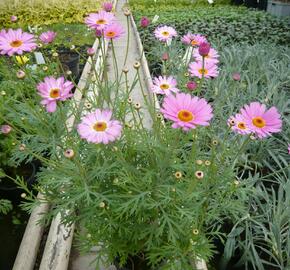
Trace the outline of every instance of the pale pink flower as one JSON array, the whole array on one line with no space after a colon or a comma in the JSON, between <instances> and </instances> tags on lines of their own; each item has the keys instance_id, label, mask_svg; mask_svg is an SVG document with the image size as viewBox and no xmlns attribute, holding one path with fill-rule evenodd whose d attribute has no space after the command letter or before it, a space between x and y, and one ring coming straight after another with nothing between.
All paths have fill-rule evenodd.
<instances>
[{"instance_id":1,"label":"pale pink flower","mask_svg":"<svg viewBox=\"0 0 290 270\"><path fill-rule=\"evenodd\" d=\"M115 21L115 17L114 14L101 10L103 11L101 11L97 13L91 13L85 20L85 22L90 28L95 29L102 31L109 25Z\"/></svg>"},{"instance_id":2,"label":"pale pink flower","mask_svg":"<svg viewBox=\"0 0 290 270\"><path fill-rule=\"evenodd\" d=\"M15 54L19 54L20 55L24 53L25 52L30 52L35 49L37 48L37 44L36 44L34 35L27 33L22 31L22 29L12 30L14 29L10 29L6 32L5 30L1 30L0 33L0 54L4 55L5 54L11 56Z\"/></svg>"},{"instance_id":3,"label":"pale pink flower","mask_svg":"<svg viewBox=\"0 0 290 270\"><path fill-rule=\"evenodd\" d=\"M112 2L104 2L102 6L105 11L107 12L111 12L113 8L113 6Z\"/></svg>"},{"instance_id":4,"label":"pale pink flower","mask_svg":"<svg viewBox=\"0 0 290 270\"><path fill-rule=\"evenodd\" d=\"M181 40L184 44L194 46L192 47L198 46L202 43L207 42L207 40L203 35L197 34L187 33L187 34L183 36Z\"/></svg>"},{"instance_id":5,"label":"pale pink flower","mask_svg":"<svg viewBox=\"0 0 290 270\"><path fill-rule=\"evenodd\" d=\"M282 123L281 116L277 110L274 106L267 110L265 105L258 102L253 102L248 105L245 105L241 110L241 114L247 126L251 131L253 133L259 138L263 138L272 135L272 133L276 133L281 131L282 127Z\"/></svg>"},{"instance_id":6,"label":"pale pink flower","mask_svg":"<svg viewBox=\"0 0 290 270\"><path fill-rule=\"evenodd\" d=\"M228 121L229 126L230 126L233 131L242 135L250 134L251 132L251 131L248 127L245 121L245 120L241 114L236 114L235 116L231 116Z\"/></svg>"},{"instance_id":7,"label":"pale pink flower","mask_svg":"<svg viewBox=\"0 0 290 270\"><path fill-rule=\"evenodd\" d=\"M218 57L219 59L219 55L218 53L214 48L210 48L209 53L205 56L204 57L204 61L208 63L212 63L217 64L219 62ZM192 54L196 61L198 62L202 62L202 57L199 52L199 48L195 48L194 50L193 48L193 52Z\"/></svg>"},{"instance_id":8,"label":"pale pink flower","mask_svg":"<svg viewBox=\"0 0 290 270\"><path fill-rule=\"evenodd\" d=\"M55 79L54 77L50 76L49 77L45 77L43 82L40 82L37 86L38 93L42 98L41 104L46 106L47 113L48 112L54 112L56 109L57 101L63 101L69 98L74 94L70 93L74 86L72 82L66 80L62 77Z\"/></svg>"},{"instance_id":9,"label":"pale pink flower","mask_svg":"<svg viewBox=\"0 0 290 270\"><path fill-rule=\"evenodd\" d=\"M9 125L6 124L2 125L0 130L2 134L8 135L6 134L8 134L12 131L12 127Z\"/></svg>"},{"instance_id":10,"label":"pale pink flower","mask_svg":"<svg viewBox=\"0 0 290 270\"><path fill-rule=\"evenodd\" d=\"M177 32L176 31L173 27L167 26L163 26L156 28L154 32L155 37L159 40L163 42L166 42L172 40L172 38L177 36Z\"/></svg>"},{"instance_id":11,"label":"pale pink flower","mask_svg":"<svg viewBox=\"0 0 290 270\"><path fill-rule=\"evenodd\" d=\"M39 38L44 44L48 44L53 42L57 34L56 32L52 31L46 31L48 32L43 32L39 37Z\"/></svg>"},{"instance_id":12,"label":"pale pink flower","mask_svg":"<svg viewBox=\"0 0 290 270\"><path fill-rule=\"evenodd\" d=\"M174 93L179 92L179 89L175 86L177 86L177 81L171 76L168 77L164 76L158 76L160 77L155 77L153 80L153 85L151 88L152 92L156 93L157 94L168 95L174 92Z\"/></svg>"},{"instance_id":13,"label":"pale pink flower","mask_svg":"<svg viewBox=\"0 0 290 270\"><path fill-rule=\"evenodd\" d=\"M240 73L236 72L235 74L234 72L232 76L233 80L238 81L242 80L241 79L241 77Z\"/></svg>"},{"instance_id":14,"label":"pale pink flower","mask_svg":"<svg viewBox=\"0 0 290 270\"><path fill-rule=\"evenodd\" d=\"M120 122L116 120L111 119L112 115L112 110L104 110L96 109L96 111L88 114L82 118L82 122L78 125L77 130L81 138L86 140L92 143L100 143L107 144L121 137L122 126Z\"/></svg>"},{"instance_id":15,"label":"pale pink flower","mask_svg":"<svg viewBox=\"0 0 290 270\"><path fill-rule=\"evenodd\" d=\"M196 128L199 125L204 126L208 126L210 121L213 116L211 107L204 98L193 97L189 94L181 93L177 93L176 96L172 95L166 96L160 110L163 114L165 118L170 120L174 122L172 125L173 128L181 128L185 131Z\"/></svg>"},{"instance_id":16,"label":"pale pink flower","mask_svg":"<svg viewBox=\"0 0 290 270\"><path fill-rule=\"evenodd\" d=\"M189 73L193 76L200 78L202 78L202 75L204 75L204 78L214 78L218 76L218 68L216 64L211 62L205 62L204 64L204 68L202 62L198 61L200 62L193 62L189 64Z\"/></svg>"},{"instance_id":17,"label":"pale pink flower","mask_svg":"<svg viewBox=\"0 0 290 270\"><path fill-rule=\"evenodd\" d=\"M288 153L290 156L290 142L288 145Z\"/></svg>"},{"instance_id":18,"label":"pale pink flower","mask_svg":"<svg viewBox=\"0 0 290 270\"><path fill-rule=\"evenodd\" d=\"M124 29L120 24L116 23L113 23L111 24L105 28L104 33L104 38L110 40L114 40L118 39L124 35L125 33Z\"/></svg>"}]
</instances>

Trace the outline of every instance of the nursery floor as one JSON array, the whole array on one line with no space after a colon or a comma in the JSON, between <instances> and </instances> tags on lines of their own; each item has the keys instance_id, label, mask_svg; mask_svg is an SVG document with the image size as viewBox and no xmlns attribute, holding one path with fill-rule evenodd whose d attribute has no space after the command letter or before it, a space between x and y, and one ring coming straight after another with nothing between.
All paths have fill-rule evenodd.
<instances>
[{"instance_id":1,"label":"nursery floor","mask_svg":"<svg viewBox=\"0 0 290 270\"><path fill-rule=\"evenodd\" d=\"M126 4L126 0L119 0L116 9L116 15L117 19L124 27L126 34L118 40L114 42L115 55L118 63L118 73L121 74L123 70L127 46L127 19L123 13L122 7ZM72 250L70 256L69 270L95 270L96 268L94 261L96 257L98 250L97 248L92 249L88 254L82 255L78 252L76 248L72 247ZM130 21L129 23L129 29L130 35L127 61L125 66L129 71L127 75L128 84L132 85L136 77L136 71L133 66L136 61L140 60L140 55L138 49L138 44ZM139 102L144 109L145 102L141 90L143 87L145 94L149 94L149 90L146 85L146 77L141 65L139 72L140 76L140 83L137 84L132 91L130 96L134 104ZM114 82L116 77L113 67L113 54L112 49L110 46L108 50L107 64L109 68L108 76L110 81ZM152 121L148 112L141 109L144 121L143 123L145 128L150 128L152 124ZM125 91L125 76L123 75L120 84L120 91ZM103 270L116 270L115 266L104 267L100 265L98 269ZM128 115L128 120L130 120L130 115Z\"/></svg>"}]
</instances>

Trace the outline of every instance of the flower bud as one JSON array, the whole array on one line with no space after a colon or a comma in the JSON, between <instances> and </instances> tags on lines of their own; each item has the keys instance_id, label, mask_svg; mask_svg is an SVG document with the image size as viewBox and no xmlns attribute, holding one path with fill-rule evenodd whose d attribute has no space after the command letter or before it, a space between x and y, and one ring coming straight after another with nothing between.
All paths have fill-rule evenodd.
<instances>
[{"instance_id":1,"label":"flower bud","mask_svg":"<svg viewBox=\"0 0 290 270\"><path fill-rule=\"evenodd\" d=\"M178 171L176 173L175 171L175 175L174 173L176 179L178 179L182 178L182 172Z\"/></svg>"},{"instance_id":2,"label":"flower bud","mask_svg":"<svg viewBox=\"0 0 290 270\"><path fill-rule=\"evenodd\" d=\"M141 62L136 61L134 64L134 68L137 69L139 69L141 64L139 63Z\"/></svg>"},{"instance_id":3,"label":"flower bud","mask_svg":"<svg viewBox=\"0 0 290 270\"><path fill-rule=\"evenodd\" d=\"M130 16L131 12L129 9L125 9L124 12L125 17L126 16Z\"/></svg>"},{"instance_id":4,"label":"flower bud","mask_svg":"<svg viewBox=\"0 0 290 270\"><path fill-rule=\"evenodd\" d=\"M200 45L198 50L200 55L204 57L208 55L210 51L210 44L206 42L202 42Z\"/></svg>"},{"instance_id":5,"label":"flower bud","mask_svg":"<svg viewBox=\"0 0 290 270\"><path fill-rule=\"evenodd\" d=\"M88 48L87 50L87 54L90 56L94 56L95 52L96 52L94 48Z\"/></svg>"},{"instance_id":6,"label":"flower bud","mask_svg":"<svg viewBox=\"0 0 290 270\"><path fill-rule=\"evenodd\" d=\"M74 157L75 154L73 149L67 149L66 151L65 149L64 155L65 157L70 159Z\"/></svg>"},{"instance_id":7,"label":"flower bud","mask_svg":"<svg viewBox=\"0 0 290 270\"><path fill-rule=\"evenodd\" d=\"M0 131L1 129L1 133L7 135L8 134L12 131L12 127L9 125L2 125Z\"/></svg>"},{"instance_id":8,"label":"flower bud","mask_svg":"<svg viewBox=\"0 0 290 270\"><path fill-rule=\"evenodd\" d=\"M135 107L136 110L139 110L141 108L141 104L139 103L135 103L134 107Z\"/></svg>"},{"instance_id":9,"label":"flower bud","mask_svg":"<svg viewBox=\"0 0 290 270\"><path fill-rule=\"evenodd\" d=\"M18 20L17 16L13 15L10 17L10 21L12 22L16 22Z\"/></svg>"},{"instance_id":10,"label":"flower bud","mask_svg":"<svg viewBox=\"0 0 290 270\"><path fill-rule=\"evenodd\" d=\"M102 6L103 10L105 10L107 12L111 12L113 8L113 4L110 2L104 2Z\"/></svg>"},{"instance_id":11,"label":"flower bud","mask_svg":"<svg viewBox=\"0 0 290 270\"><path fill-rule=\"evenodd\" d=\"M162 54L162 60L164 61L168 61L169 59L169 54L166 52Z\"/></svg>"},{"instance_id":12,"label":"flower bud","mask_svg":"<svg viewBox=\"0 0 290 270\"><path fill-rule=\"evenodd\" d=\"M233 74L232 76L233 80L238 81L242 80L241 79L241 77L240 73L236 73L238 72L234 73Z\"/></svg>"},{"instance_id":13,"label":"flower bud","mask_svg":"<svg viewBox=\"0 0 290 270\"><path fill-rule=\"evenodd\" d=\"M102 31L97 29L95 32L96 37L100 38L101 36L102 38L103 32Z\"/></svg>"},{"instance_id":14,"label":"flower bud","mask_svg":"<svg viewBox=\"0 0 290 270\"><path fill-rule=\"evenodd\" d=\"M17 71L16 75L18 79L23 79L25 77L26 73L24 71L20 70L18 71Z\"/></svg>"},{"instance_id":15,"label":"flower bud","mask_svg":"<svg viewBox=\"0 0 290 270\"><path fill-rule=\"evenodd\" d=\"M26 149L26 145L24 144L20 144L19 149L20 151L24 151Z\"/></svg>"},{"instance_id":16,"label":"flower bud","mask_svg":"<svg viewBox=\"0 0 290 270\"><path fill-rule=\"evenodd\" d=\"M148 18L144 16L144 17L141 18L140 23L141 27L145 28L149 26L150 22L149 18Z\"/></svg>"},{"instance_id":17,"label":"flower bud","mask_svg":"<svg viewBox=\"0 0 290 270\"><path fill-rule=\"evenodd\" d=\"M186 86L189 91L193 91L198 87L197 83L193 81L188 81L190 82L187 82Z\"/></svg>"},{"instance_id":18,"label":"flower bud","mask_svg":"<svg viewBox=\"0 0 290 270\"><path fill-rule=\"evenodd\" d=\"M201 179L204 177L204 173L201 171L196 171L195 174L196 178Z\"/></svg>"}]
</instances>

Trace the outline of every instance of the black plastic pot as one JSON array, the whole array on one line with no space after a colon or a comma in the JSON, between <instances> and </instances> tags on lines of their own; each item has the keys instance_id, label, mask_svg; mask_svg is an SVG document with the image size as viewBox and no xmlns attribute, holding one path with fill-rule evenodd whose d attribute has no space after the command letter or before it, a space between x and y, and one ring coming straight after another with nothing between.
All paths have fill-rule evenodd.
<instances>
[{"instance_id":1,"label":"black plastic pot","mask_svg":"<svg viewBox=\"0 0 290 270\"><path fill-rule=\"evenodd\" d=\"M63 71L66 72L70 70L72 72L72 76L76 79L79 75L80 71L79 65L80 61L80 57L78 53L71 51L67 49L61 49L59 50L58 51L59 57L60 63L61 61Z\"/></svg>"}]
</instances>

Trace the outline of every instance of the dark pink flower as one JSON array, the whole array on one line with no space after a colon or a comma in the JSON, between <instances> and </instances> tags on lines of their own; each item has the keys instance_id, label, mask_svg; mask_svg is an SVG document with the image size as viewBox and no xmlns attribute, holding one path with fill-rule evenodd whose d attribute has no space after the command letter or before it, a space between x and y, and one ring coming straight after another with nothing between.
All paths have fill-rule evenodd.
<instances>
[{"instance_id":1,"label":"dark pink flower","mask_svg":"<svg viewBox=\"0 0 290 270\"><path fill-rule=\"evenodd\" d=\"M144 17L141 18L140 23L141 27L145 28L149 26L150 22L149 18L144 16Z\"/></svg>"},{"instance_id":2,"label":"dark pink flower","mask_svg":"<svg viewBox=\"0 0 290 270\"><path fill-rule=\"evenodd\" d=\"M193 91L198 87L197 83L193 81L188 81L190 82L187 82L186 86L189 91Z\"/></svg>"},{"instance_id":3,"label":"dark pink flower","mask_svg":"<svg viewBox=\"0 0 290 270\"><path fill-rule=\"evenodd\" d=\"M111 12L113 8L113 4L110 2L104 2L102 6L105 11L107 12Z\"/></svg>"},{"instance_id":4,"label":"dark pink flower","mask_svg":"<svg viewBox=\"0 0 290 270\"><path fill-rule=\"evenodd\" d=\"M202 42L199 46L198 51L200 55L204 57L208 55L210 51L211 47L209 43L207 42Z\"/></svg>"}]
</instances>

